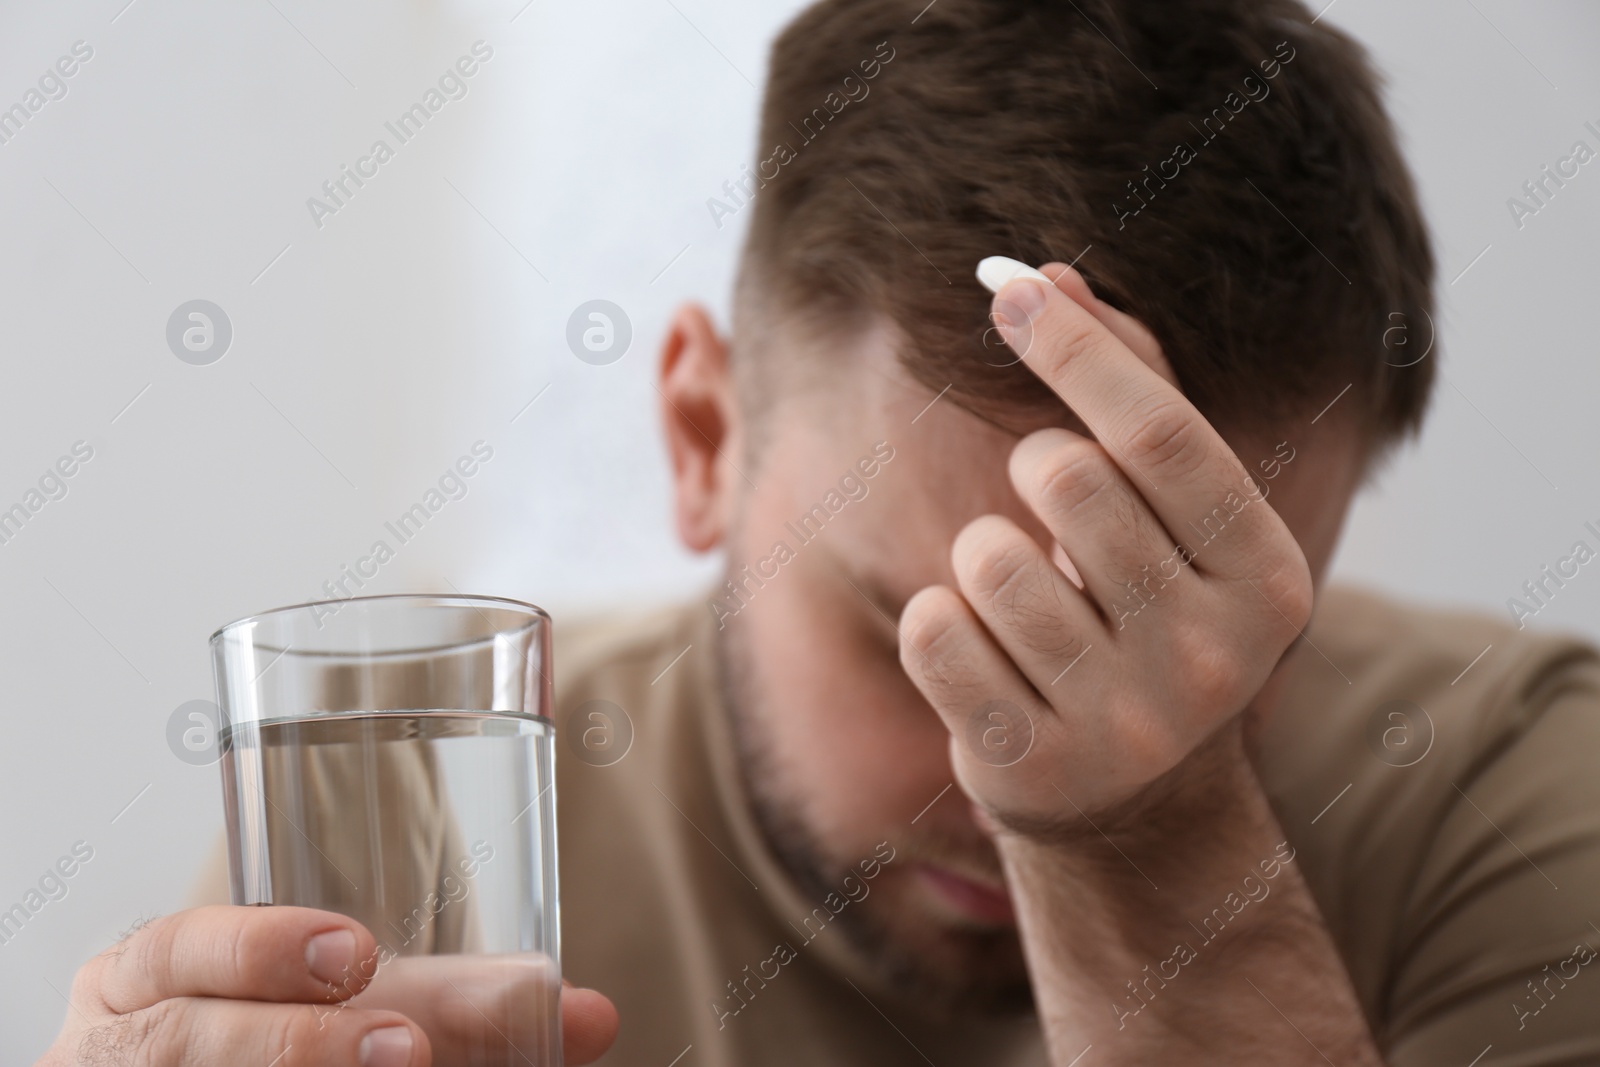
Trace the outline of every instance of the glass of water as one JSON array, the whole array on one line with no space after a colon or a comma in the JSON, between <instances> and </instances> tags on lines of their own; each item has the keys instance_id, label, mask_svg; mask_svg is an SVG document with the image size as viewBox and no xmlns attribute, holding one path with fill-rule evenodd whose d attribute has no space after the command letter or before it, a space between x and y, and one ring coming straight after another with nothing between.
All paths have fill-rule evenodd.
<instances>
[{"instance_id":1,"label":"glass of water","mask_svg":"<svg viewBox=\"0 0 1600 1067\"><path fill-rule=\"evenodd\" d=\"M354 598L277 609L225 625L210 638L222 722L219 735L232 899L236 905L292 905L336 911L362 922L378 941L378 951L347 979L351 989L369 983L350 1005L403 1010L429 1033L435 1063L551 1067L561 1064L559 937L549 616L533 605L495 597L403 595ZM327 1011L343 1010L331 991Z\"/></svg>"}]
</instances>

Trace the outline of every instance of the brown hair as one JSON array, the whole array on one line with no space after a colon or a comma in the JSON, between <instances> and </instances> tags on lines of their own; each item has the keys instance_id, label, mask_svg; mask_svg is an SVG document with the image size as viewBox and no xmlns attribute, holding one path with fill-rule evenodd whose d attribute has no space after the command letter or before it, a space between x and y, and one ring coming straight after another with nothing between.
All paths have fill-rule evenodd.
<instances>
[{"instance_id":1,"label":"brown hair","mask_svg":"<svg viewBox=\"0 0 1600 1067\"><path fill-rule=\"evenodd\" d=\"M796 322L836 339L885 314L902 332L900 358L914 379L996 422L1046 412L1059 402L1025 366L1004 366L987 334L989 297L972 276L978 259L998 253L1029 262L1074 261L1100 298L1138 318L1156 335L1191 401L1218 425L1271 425L1317 411L1345 387L1373 451L1419 426L1431 385L1433 259L1415 191L1380 99L1378 78L1361 46L1290 0L1075 0L937 0L820 0L789 24L772 49L755 166L740 183L752 210L736 302L736 351L753 331Z\"/></svg>"}]
</instances>

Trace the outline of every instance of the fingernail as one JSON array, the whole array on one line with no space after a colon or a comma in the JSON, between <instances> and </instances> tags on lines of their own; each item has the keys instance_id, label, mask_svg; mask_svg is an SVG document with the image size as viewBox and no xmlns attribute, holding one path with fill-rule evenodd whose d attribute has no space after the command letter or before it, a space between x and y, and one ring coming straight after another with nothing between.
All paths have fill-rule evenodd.
<instances>
[{"instance_id":1,"label":"fingernail","mask_svg":"<svg viewBox=\"0 0 1600 1067\"><path fill-rule=\"evenodd\" d=\"M325 932L309 939L305 952L306 963L312 974L323 981L331 984L342 978L355 961L356 939L352 931L342 929Z\"/></svg>"},{"instance_id":2,"label":"fingernail","mask_svg":"<svg viewBox=\"0 0 1600 1067\"><path fill-rule=\"evenodd\" d=\"M362 1040L359 1047L359 1059L363 1067L406 1067L410 1063L413 1044L413 1038L409 1028L402 1026L387 1026L369 1032Z\"/></svg>"},{"instance_id":3,"label":"fingernail","mask_svg":"<svg viewBox=\"0 0 1600 1067\"><path fill-rule=\"evenodd\" d=\"M1050 279L1038 270L1020 261L1004 256L990 256L979 262L976 272L977 279L992 293L997 293L1010 280L1021 277L1031 278L1050 284Z\"/></svg>"},{"instance_id":4,"label":"fingernail","mask_svg":"<svg viewBox=\"0 0 1600 1067\"><path fill-rule=\"evenodd\" d=\"M1016 309L1031 323L1042 313L1046 305L1046 296L1043 286L1050 283L1037 281L1028 276L1021 276L1007 283L995 300L996 307L1008 306Z\"/></svg>"}]
</instances>

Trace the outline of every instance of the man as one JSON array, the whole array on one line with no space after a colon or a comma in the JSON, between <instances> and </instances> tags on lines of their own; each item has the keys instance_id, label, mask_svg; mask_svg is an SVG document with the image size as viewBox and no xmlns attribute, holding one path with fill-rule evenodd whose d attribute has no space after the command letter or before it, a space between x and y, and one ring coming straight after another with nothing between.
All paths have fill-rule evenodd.
<instances>
[{"instance_id":1,"label":"man","mask_svg":"<svg viewBox=\"0 0 1600 1067\"><path fill-rule=\"evenodd\" d=\"M1432 260L1414 194L1361 49L1290 0L1178 3L826 0L799 16L774 46L755 169L709 209L751 212L730 338L692 305L672 321L658 377L681 540L728 553L726 580L706 599L639 619L557 625L558 723L632 733L624 756L562 745L559 780L566 973L612 999L623 1023L607 1061L620 1064L981 1063L1561 1064L1600 1059L1600 978L1587 973L1600 941L1587 901L1600 880L1600 783L1585 764L1600 743L1600 664L1584 644L1321 586L1352 493L1420 419L1429 393ZM318 995L301 947L336 919L295 909L203 908L156 922L84 969L54 1064L75 1063L80 1047L140 1050L150 1064L266 1061L289 1043L284 1062L426 1063L427 1026L355 1000L329 1035L301 1022ZM605 1000L585 990L565 997L569 1047L577 1060L602 1052L616 1023ZM344 961L372 950L370 934L339 929ZM213 874L202 896L227 899Z\"/></svg>"}]
</instances>

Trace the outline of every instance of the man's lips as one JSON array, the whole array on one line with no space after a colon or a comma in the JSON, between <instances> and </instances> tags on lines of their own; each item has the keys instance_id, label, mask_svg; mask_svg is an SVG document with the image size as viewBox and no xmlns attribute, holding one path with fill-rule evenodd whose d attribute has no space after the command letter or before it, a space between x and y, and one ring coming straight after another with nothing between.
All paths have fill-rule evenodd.
<instances>
[{"instance_id":1,"label":"man's lips","mask_svg":"<svg viewBox=\"0 0 1600 1067\"><path fill-rule=\"evenodd\" d=\"M983 924L1010 925L1015 922L1015 913L1008 894L1003 888L973 880L948 869L924 863L916 868L918 874L948 906Z\"/></svg>"}]
</instances>

